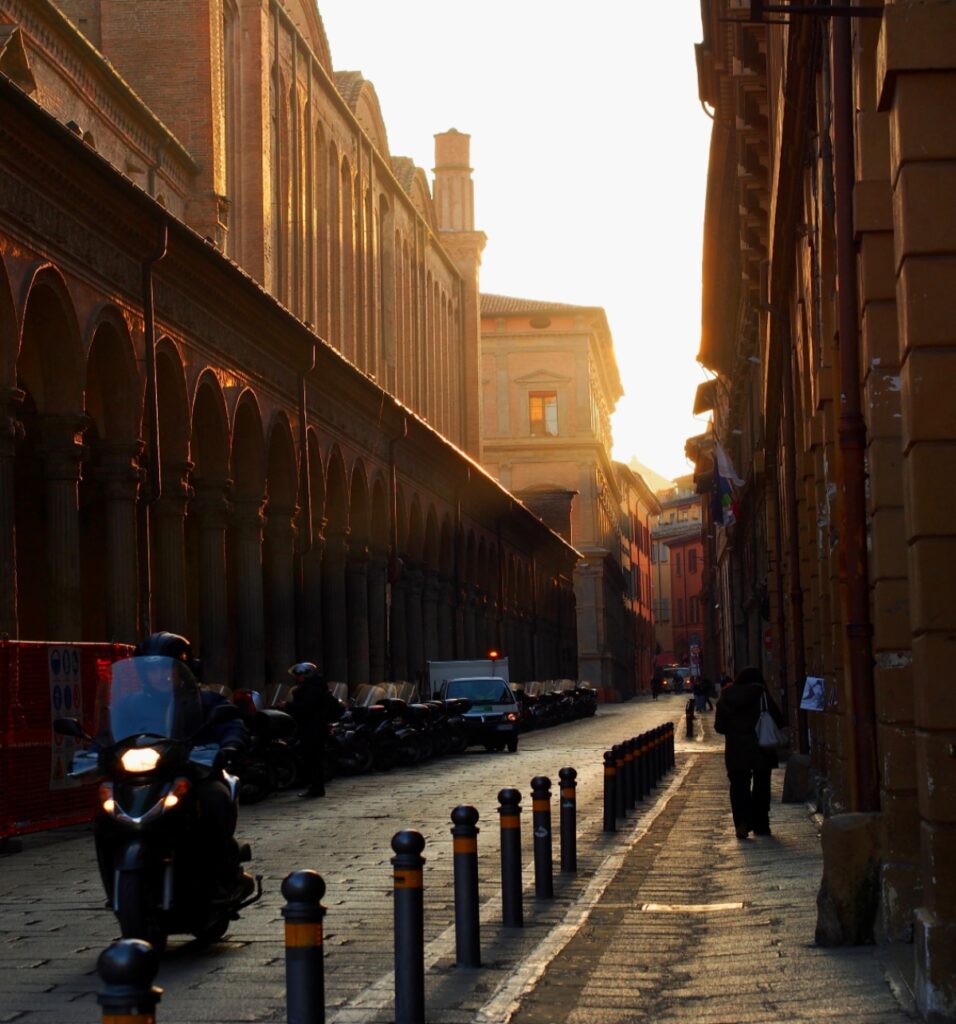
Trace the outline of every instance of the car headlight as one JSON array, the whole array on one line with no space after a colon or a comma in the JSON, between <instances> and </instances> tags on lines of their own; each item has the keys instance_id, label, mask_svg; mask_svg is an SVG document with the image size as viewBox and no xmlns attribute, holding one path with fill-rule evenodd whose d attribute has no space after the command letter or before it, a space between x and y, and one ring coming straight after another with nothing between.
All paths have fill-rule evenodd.
<instances>
[{"instance_id":1,"label":"car headlight","mask_svg":"<svg viewBox=\"0 0 956 1024\"><path fill-rule=\"evenodd\" d=\"M158 763L161 755L157 749L150 747L143 748L131 748L124 752L120 759L121 766L126 771L132 773L140 773L152 771Z\"/></svg>"}]
</instances>

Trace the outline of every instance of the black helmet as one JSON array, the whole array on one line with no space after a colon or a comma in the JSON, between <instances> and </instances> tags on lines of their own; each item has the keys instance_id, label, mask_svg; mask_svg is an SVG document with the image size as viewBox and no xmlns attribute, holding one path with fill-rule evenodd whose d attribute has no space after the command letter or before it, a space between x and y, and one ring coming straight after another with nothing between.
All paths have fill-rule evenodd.
<instances>
[{"instance_id":1,"label":"black helmet","mask_svg":"<svg viewBox=\"0 0 956 1024\"><path fill-rule=\"evenodd\" d=\"M198 660L192 657L191 645L185 637L165 631L158 631L136 645L134 656L160 656L167 657L184 662L197 679L200 677L200 665Z\"/></svg>"},{"instance_id":2,"label":"black helmet","mask_svg":"<svg viewBox=\"0 0 956 1024\"><path fill-rule=\"evenodd\" d=\"M288 673L296 683L316 681L322 681L322 674L314 663L310 662L300 662L290 667Z\"/></svg>"}]
</instances>

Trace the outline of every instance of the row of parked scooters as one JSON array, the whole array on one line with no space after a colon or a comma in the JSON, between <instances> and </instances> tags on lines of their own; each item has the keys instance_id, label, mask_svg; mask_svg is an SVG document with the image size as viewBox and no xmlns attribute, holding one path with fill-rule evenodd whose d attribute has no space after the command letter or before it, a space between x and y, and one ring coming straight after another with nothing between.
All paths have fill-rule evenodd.
<instances>
[{"instance_id":1,"label":"row of parked scooters","mask_svg":"<svg viewBox=\"0 0 956 1024\"><path fill-rule=\"evenodd\" d=\"M416 765L432 758L463 753L474 740L465 717L472 704L467 698L419 701L417 687L410 683L365 684L350 696L345 683L332 683L329 687L342 709L338 720L330 723L325 749L326 778ZM240 800L244 803L256 803L276 791L291 789L302 779L303 753L294 717L285 710L292 688L282 682L266 698L254 691L237 691L230 696L240 710L253 738L250 750L235 767L240 777ZM597 703L595 690L571 680L530 682L514 685L521 731L556 725L595 714ZM489 743L487 749L501 749Z\"/></svg>"}]
</instances>

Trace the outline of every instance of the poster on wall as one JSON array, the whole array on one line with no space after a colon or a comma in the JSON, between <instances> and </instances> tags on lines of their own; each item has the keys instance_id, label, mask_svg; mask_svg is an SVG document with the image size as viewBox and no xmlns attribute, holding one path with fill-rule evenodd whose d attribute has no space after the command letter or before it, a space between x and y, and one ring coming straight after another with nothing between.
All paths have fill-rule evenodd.
<instances>
[{"instance_id":1,"label":"poster on wall","mask_svg":"<svg viewBox=\"0 0 956 1024\"><path fill-rule=\"evenodd\" d=\"M50 694L51 720L61 717L83 719L80 651L76 646L59 645L49 648L48 655ZM78 785L78 781L68 777L68 771L78 742L75 738L62 736L52 731L50 789L68 788Z\"/></svg>"},{"instance_id":2,"label":"poster on wall","mask_svg":"<svg viewBox=\"0 0 956 1024\"><path fill-rule=\"evenodd\" d=\"M807 676L800 704L800 709L812 711L823 711L825 707L825 683L822 677Z\"/></svg>"}]
</instances>

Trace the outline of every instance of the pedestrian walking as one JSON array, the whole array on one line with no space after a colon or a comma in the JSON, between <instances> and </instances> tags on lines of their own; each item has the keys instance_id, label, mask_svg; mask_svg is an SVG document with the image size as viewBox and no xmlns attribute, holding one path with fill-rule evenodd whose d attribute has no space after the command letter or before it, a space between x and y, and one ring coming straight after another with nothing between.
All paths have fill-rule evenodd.
<instances>
[{"instance_id":1,"label":"pedestrian walking","mask_svg":"<svg viewBox=\"0 0 956 1024\"><path fill-rule=\"evenodd\" d=\"M657 700L662 688L662 682L660 672L655 671L652 678L651 685L652 695L654 700Z\"/></svg>"},{"instance_id":2,"label":"pedestrian walking","mask_svg":"<svg viewBox=\"0 0 956 1024\"><path fill-rule=\"evenodd\" d=\"M757 740L756 727L764 697L771 716L781 728L785 723L779 708L768 692L762 672L754 666L742 670L730 685L725 687L717 703L714 724L715 731L725 736L725 763L730 786L730 800L735 832L738 839L746 839L751 831L758 836L771 835L769 820L771 771L779 764L776 750L760 748Z\"/></svg>"},{"instance_id":3,"label":"pedestrian walking","mask_svg":"<svg viewBox=\"0 0 956 1024\"><path fill-rule=\"evenodd\" d=\"M695 706L695 710L698 714L703 712L707 703L703 680L699 677L693 677L692 690Z\"/></svg>"}]
</instances>

